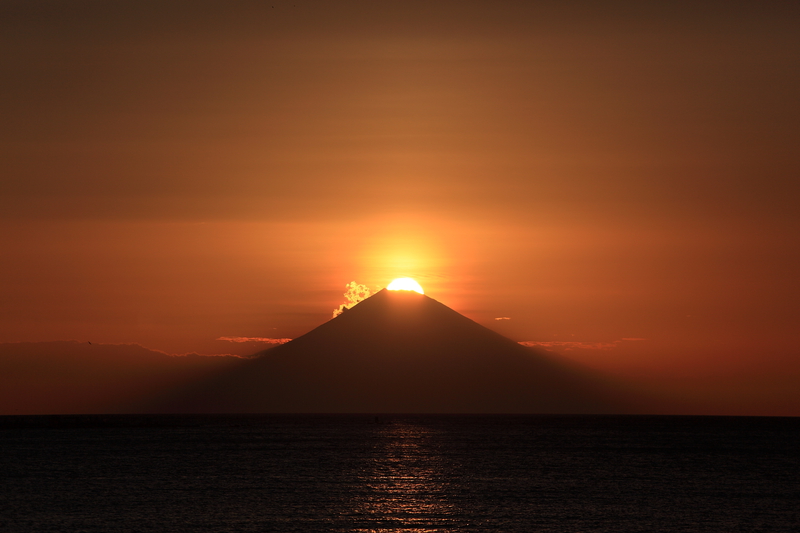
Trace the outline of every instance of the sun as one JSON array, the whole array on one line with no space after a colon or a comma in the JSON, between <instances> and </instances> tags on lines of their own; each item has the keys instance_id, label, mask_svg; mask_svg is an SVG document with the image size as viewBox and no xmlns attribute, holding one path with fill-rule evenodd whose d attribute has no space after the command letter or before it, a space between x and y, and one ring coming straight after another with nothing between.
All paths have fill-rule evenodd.
<instances>
[{"instance_id":1,"label":"sun","mask_svg":"<svg viewBox=\"0 0 800 533\"><path fill-rule=\"evenodd\" d=\"M388 290L399 291L412 291L416 292L420 294L424 294L423 290L419 283L414 280L410 278L397 278L392 281L387 287Z\"/></svg>"}]
</instances>

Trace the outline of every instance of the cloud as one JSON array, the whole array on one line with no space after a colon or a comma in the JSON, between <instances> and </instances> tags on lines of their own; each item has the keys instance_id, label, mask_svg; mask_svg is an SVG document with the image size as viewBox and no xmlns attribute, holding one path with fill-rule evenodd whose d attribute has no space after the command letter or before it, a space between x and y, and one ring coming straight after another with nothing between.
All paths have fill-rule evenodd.
<instances>
[{"instance_id":1,"label":"cloud","mask_svg":"<svg viewBox=\"0 0 800 533\"><path fill-rule=\"evenodd\" d=\"M232 342L237 343L254 342L258 342L270 344L282 344L290 341L293 339L285 338L279 338L257 337L220 337L215 340Z\"/></svg>"},{"instance_id":2,"label":"cloud","mask_svg":"<svg viewBox=\"0 0 800 533\"><path fill-rule=\"evenodd\" d=\"M519 344L530 347L557 348L562 348L566 350L579 349L602 350L609 350L615 348L620 341L608 342L591 342L569 341L520 341Z\"/></svg>"},{"instance_id":3,"label":"cloud","mask_svg":"<svg viewBox=\"0 0 800 533\"><path fill-rule=\"evenodd\" d=\"M624 341L645 341L645 338L640 338L631 337L609 342L593 342L571 341L520 341L519 344L531 347L541 347L546 349L553 348L558 348L566 350L578 349L595 350L610 350L615 348Z\"/></svg>"},{"instance_id":4,"label":"cloud","mask_svg":"<svg viewBox=\"0 0 800 533\"><path fill-rule=\"evenodd\" d=\"M497 321L504 320L511 320L511 318L509 317L497 317L493 319Z\"/></svg>"},{"instance_id":5,"label":"cloud","mask_svg":"<svg viewBox=\"0 0 800 533\"><path fill-rule=\"evenodd\" d=\"M365 299L372 295L372 291L365 285L360 284L354 281L352 281L344 286L348 289L344 294L346 301L333 311L334 318L343 313L345 309L349 309Z\"/></svg>"}]
</instances>

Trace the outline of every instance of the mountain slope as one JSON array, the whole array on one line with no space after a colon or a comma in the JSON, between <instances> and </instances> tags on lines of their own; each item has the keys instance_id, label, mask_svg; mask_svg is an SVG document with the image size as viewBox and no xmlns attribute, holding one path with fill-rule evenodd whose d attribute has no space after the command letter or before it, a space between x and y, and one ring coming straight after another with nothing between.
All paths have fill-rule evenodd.
<instances>
[{"instance_id":1,"label":"mountain slope","mask_svg":"<svg viewBox=\"0 0 800 533\"><path fill-rule=\"evenodd\" d=\"M595 413L628 411L623 395L590 373L531 350L480 325L427 296L412 292L382 290L344 313L293 341L266 351L261 356L178 395L162 405L164 409L177 412L389 412L490 413Z\"/></svg>"}]
</instances>

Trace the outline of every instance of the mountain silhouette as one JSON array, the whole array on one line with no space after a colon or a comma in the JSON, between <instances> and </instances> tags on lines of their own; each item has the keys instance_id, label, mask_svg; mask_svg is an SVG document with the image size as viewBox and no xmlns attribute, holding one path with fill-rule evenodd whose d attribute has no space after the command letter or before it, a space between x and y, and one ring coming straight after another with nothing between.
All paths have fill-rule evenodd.
<instances>
[{"instance_id":1,"label":"mountain silhouette","mask_svg":"<svg viewBox=\"0 0 800 533\"><path fill-rule=\"evenodd\" d=\"M180 393L164 402L159 409L176 412L371 413L606 413L627 411L625 396L606 381L579 367L535 351L482 326L428 296L409 291L389 291L384 289L315 329L287 343L267 350L237 367Z\"/></svg>"}]
</instances>

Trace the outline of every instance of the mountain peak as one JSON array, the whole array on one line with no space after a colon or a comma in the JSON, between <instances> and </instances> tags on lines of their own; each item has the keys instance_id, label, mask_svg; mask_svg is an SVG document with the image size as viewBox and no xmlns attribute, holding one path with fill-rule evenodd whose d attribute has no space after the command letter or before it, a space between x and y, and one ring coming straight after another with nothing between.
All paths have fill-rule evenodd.
<instances>
[{"instance_id":1,"label":"mountain peak","mask_svg":"<svg viewBox=\"0 0 800 533\"><path fill-rule=\"evenodd\" d=\"M485 342L487 337L493 341L505 344L517 344L484 327L428 296L411 291L391 291L383 289L345 312L306 334L282 346L281 350L294 350L297 344L317 344L316 349L327 350L348 346L354 350L368 345L377 352L385 348L400 347L428 351L432 347L440 349L447 344L461 344L466 340ZM276 353L274 348L270 353Z\"/></svg>"}]
</instances>

